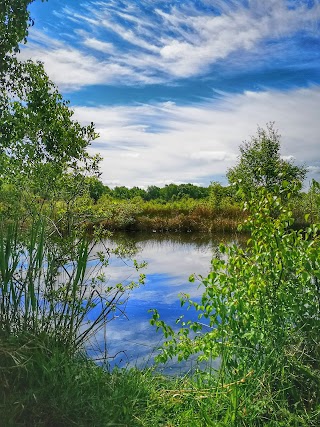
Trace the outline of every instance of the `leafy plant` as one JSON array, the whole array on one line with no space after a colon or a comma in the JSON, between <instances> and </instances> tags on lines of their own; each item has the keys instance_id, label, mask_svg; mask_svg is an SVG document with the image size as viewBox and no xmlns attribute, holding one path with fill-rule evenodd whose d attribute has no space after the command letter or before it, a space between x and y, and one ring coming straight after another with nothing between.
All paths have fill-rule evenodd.
<instances>
[{"instance_id":1,"label":"leafy plant","mask_svg":"<svg viewBox=\"0 0 320 427\"><path fill-rule=\"evenodd\" d=\"M245 247L220 245L220 256L212 260L212 270L207 277L200 277L204 290L200 304L185 297L181 302L197 310L199 322L186 321L177 333L160 319L160 315L155 310L151 323L162 329L167 339L157 360L163 362L176 355L180 361L196 354L200 361L221 358L220 368L215 376L203 374L218 394L227 388L230 397L228 417L223 425L246 425L250 417L257 416L266 420L280 422L295 411L315 414L319 405L320 377L320 245L317 225L312 225L306 230L292 231L293 217L291 212L282 202L283 198L290 200L289 186L285 181L276 195L261 187L258 196L244 204L249 216L243 226L251 235ZM280 412L285 409L287 416Z\"/></svg>"},{"instance_id":2,"label":"leafy plant","mask_svg":"<svg viewBox=\"0 0 320 427\"><path fill-rule=\"evenodd\" d=\"M5 56L13 51L18 51L19 49L18 42L25 41L28 34L28 29L33 23L28 10L28 6L35 0L2 0L0 11L0 34L1 38L0 47L0 74L3 69L7 58Z\"/></svg>"}]
</instances>

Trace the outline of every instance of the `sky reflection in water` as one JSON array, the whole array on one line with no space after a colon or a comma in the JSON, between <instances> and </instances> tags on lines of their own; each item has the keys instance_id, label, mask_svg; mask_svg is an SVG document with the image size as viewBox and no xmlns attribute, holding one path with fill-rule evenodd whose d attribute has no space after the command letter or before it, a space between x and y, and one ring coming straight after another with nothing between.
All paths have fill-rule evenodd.
<instances>
[{"instance_id":1,"label":"sky reflection in water","mask_svg":"<svg viewBox=\"0 0 320 427\"><path fill-rule=\"evenodd\" d=\"M125 315L120 315L107 324L106 330L101 330L90 344L90 354L97 359L102 358L106 349L110 366L135 366L144 367L153 363L154 356L158 353L157 349L163 340L162 331L156 332L156 328L150 325L151 314L148 310L154 308L158 309L161 319L176 329L180 327L174 324L179 317L184 314L187 320L196 320L196 314L195 310L186 311L185 307L181 308L179 294L186 293L193 299L199 301L203 288L200 282L190 283L188 279L191 274L202 275L207 275L210 269L210 262L217 249L219 242L233 239L229 236L216 236L213 240L210 236L193 234L181 235L155 234L147 236L139 233L130 234L118 234L114 236L114 240L105 242L106 247L113 248L120 243L134 243L137 247L139 252L133 257L139 261L145 261L149 264L143 271L146 275L145 285L133 289L125 306ZM106 271L109 286L120 282L125 284L137 279L139 275L132 266L132 262L112 257ZM175 366L171 363L165 369L187 370L186 365ZM96 250L103 250L100 246Z\"/></svg>"}]
</instances>

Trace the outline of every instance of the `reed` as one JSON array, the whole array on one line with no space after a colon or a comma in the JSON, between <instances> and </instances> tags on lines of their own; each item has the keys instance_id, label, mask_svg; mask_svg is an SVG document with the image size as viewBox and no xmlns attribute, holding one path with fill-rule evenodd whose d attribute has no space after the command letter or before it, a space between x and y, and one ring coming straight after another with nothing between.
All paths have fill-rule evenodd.
<instances>
[{"instance_id":1,"label":"reed","mask_svg":"<svg viewBox=\"0 0 320 427\"><path fill-rule=\"evenodd\" d=\"M86 340L107 322L113 318L117 310L128 296L128 291L136 284L111 286L106 283L104 271L108 263L109 252L93 254L95 242L83 237L64 246L54 241L47 234L46 224L41 220L36 220L27 232L18 223L12 224L5 229L0 228L0 332L3 337L15 336L27 332L36 336L43 333L53 336L71 349L81 348Z\"/></svg>"}]
</instances>

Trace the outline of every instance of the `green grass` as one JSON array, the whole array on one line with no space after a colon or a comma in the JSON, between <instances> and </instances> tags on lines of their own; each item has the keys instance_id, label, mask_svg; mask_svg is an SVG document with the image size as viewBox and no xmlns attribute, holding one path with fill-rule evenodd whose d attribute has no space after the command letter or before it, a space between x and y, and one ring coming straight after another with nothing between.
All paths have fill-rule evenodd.
<instances>
[{"instance_id":1,"label":"green grass","mask_svg":"<svg viewBox=\"0 0 320 427\"><path fill-rule=\"evenodd\" d=\"M1 424L7 427L14 426L50 426L54 427L63 426L132 426L141 425L136 418L146 404L149 391L148 372L144 373L137 371L115 371L111 374L95 364L84 355L78 354L71 356L67 353L62 345L44 335L40 337L25 336L0 342L0 357L1 365L0 376L2 385L0 394L1 398L0 404Z\"/></svg>"},{"instance_id":2,"label":"green grass","mask_svg":"<svg viewBox=\"0 0 320 427\"><path fill-rule=\"evenodd\" d=\"M258 376L250 371L246 377L235 380L236 376L231 374L229 378L225 377L223 384L218 376L198 373L192 376L176 377L165 376L151 370L128 369L108 371L97 365L81 352L71 355L65 349L63 344L44 334L37 337L26 334L0 341L0 405L1 425L8 427L67 427L71 426L90 427L118 426L139 427L190 427L216 426L221 427L237 426L250 427L266 426L271 427L285 426L300 427L317 427L320 422L319 395L313 397L319 401L310 411L292 406L283 393L269 387L272 382L266 372Z\"/></svg>"}]
</instances>

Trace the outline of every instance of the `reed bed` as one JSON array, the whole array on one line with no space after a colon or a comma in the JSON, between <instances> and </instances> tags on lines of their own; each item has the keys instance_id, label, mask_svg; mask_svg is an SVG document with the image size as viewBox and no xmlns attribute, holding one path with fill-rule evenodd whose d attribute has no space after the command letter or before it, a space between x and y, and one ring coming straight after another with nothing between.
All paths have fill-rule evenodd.
<instances>
[{"instance_id":1,"label":"reed bed","mask_svg":"<svg viewBox=\"0 0 320 427\"><path fill-rule=\"evenodd\" d=\"M26 332L36 335L43 334L52 335L73 351L82 347L83 343L103 325L114 317L117 310L128 296L128 292L136 284L108 286L106 279L105 272L109 257L109 252L95 254L93 250L96 242L86 237L62 244L51 238L46 234L48 229L44 221L36 221L28 231L22 229L18 223L8 226L6 230L0 228L0 335L4 337L15 336Z\"/></svg>"},{"instance_id":2,"label":"reed bed","mask_svg":"<svg viewBox=\"0 0 320 427\"><path fill-rule=\"evenodd\" d=\"M108 205L98 206L95 211L97 215L95 220L87 222L87 229L91 230L96 226L101 226L105 229L114 231L119 230L135 231L166 232L189 232L193 231L214 233L212 232L235 232L238 226L246 216L242 209L236 205L226 206L222 208L218 208L206 201L188 200L167 203L145 202L140 201L136 203L129 201L123 201Z\"/></svg>"}]
</instances>

